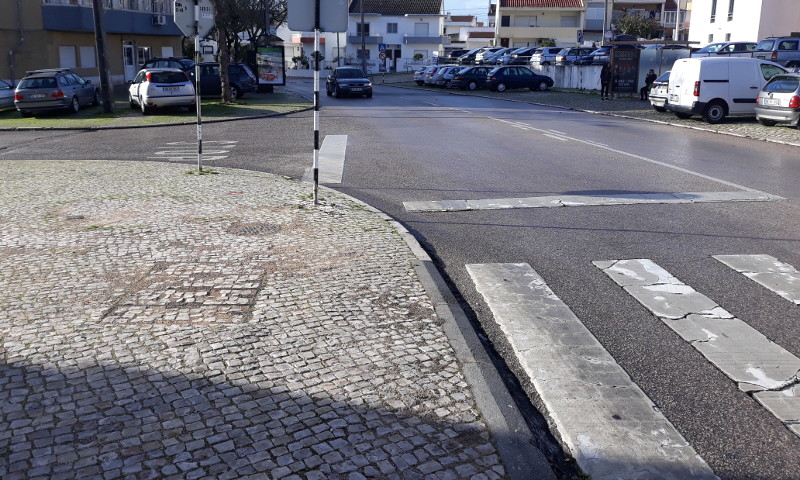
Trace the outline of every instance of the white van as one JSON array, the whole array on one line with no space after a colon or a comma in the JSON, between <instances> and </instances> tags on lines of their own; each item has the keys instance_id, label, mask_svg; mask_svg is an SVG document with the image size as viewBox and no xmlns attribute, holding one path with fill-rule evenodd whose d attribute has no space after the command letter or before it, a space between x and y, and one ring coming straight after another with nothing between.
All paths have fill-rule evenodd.
<instances>
[{"instance_id":1,"label":"white van","mask_svg":"<svg viewBox=\"0 0 800 480\"><path fill-rule=\"evenodd\" d=\"M680 118L688 118L699 113L706 122L714 124L719 122L728 115L755 115L756 100L761 89L772 76L787 72L784 68L775 63L759 59L734 57L735 58L690 58L677 60L672 67L669 80L669 96L665 108Z\"/></svg>"}]
</instances>

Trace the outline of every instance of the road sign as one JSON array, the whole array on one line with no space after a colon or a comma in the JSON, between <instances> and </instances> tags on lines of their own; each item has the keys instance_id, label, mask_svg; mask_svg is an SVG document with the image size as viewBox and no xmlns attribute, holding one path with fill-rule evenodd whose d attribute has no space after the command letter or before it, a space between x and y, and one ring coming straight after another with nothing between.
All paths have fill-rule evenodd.
<instances>
[{"instance_id":1,"label":"road sign","mask_svg":"<svg viewBox=\"0 0 800 480\"><path fill-rule=\"evenodd\" d=\"M583 34L583 30L579 29L578 31L577 29L577 42L582 45L584 36Z\"/></svg>"},{"instance_id":2,"label":"road sign","mask_svg":"<svg viewBox=\"0 0 800 480\"><path fill-rule=\"evenodd\" d=\"M385 60L386 58L386 53L384 51L380 51L382 52L379 52L379 59L381 60Z\"/></svg>"},{"instance_id":3,"label":"road sign","mask_svg":"<svg viewBox=\"0 0 800 480\"><path fill-rule=\"evenodd\" d=\"M287 0L287 21L289 29L295 31L304 31L309 32L317 29L315 18L315 11L317 3L319 4L319 30L327 32L347 32L349 10L347 0Z\"/></svg>"},{"instance_id":4,"label":"road sign","mask_svg":"<svg viewBox=\"0 0 800 480\"><path fill-rule=\"evenodd\" d=\"M195 19L195 0L175 0L173 11L175 23L185 36L190 37L198 36L205 37L215 25L213 5L211 0L196 0L199 18ZM195 21L198 20L198 31L195 30Z\"/></svg>"},{"instance_id":5,"label":"road sign","mask_svg":"<svg viewBox=\"0 0 800 480\"><path fill-rule=\"evenodd\" d=\"M386 52L387 48L386 44L384 43L379 43L378 50L379 52L384 53Z\"/></svg>"}]
</instances>

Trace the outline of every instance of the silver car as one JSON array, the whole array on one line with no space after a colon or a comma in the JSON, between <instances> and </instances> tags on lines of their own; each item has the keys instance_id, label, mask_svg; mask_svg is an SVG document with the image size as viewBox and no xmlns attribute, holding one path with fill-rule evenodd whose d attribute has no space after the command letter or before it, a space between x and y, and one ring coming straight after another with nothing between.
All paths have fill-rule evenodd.
<instances>
[{"instance_id":1,"label":"silver car","mask_svg":"<svg viewBox=\"0 0 800 480\"><path fill-rule=\"evenodd\" d=\"M0 79L0 110L6 110L4 109L14 108L14 87L8 83Z\"/></svg>"},{"instance_id":2,"label":"silver car","mask_svg":"<svg viewBox=\"0 0 800 480\"><path fill-rule=\"evenodd\" d=\"M800 73L777 74L769 80L760 91L755 109L756 117L761 124L767 126L772 126L778 123L787 123L800 129Z\"/></svg>"},{"instance_id":3,"label":"silver car","mask_svg":"<svg viewBox=\"0 0 800 480\"><path fill-rule=\"evenodd\" d=\"M648 97L651 105L657 112L665 112L666 110L665 105L668 98L668 87L670 72L668 71L657 78L652 84Z\"/></svg>"},{"instance_id":4,"label":"silver car","mask_svg":"<svg viewBox=\"0 0 800 480\"><path fill-rule=\"evenodd\" d=\"M58 110L66 110L73 113L77 113L81 107L90 104L99 105L99 91L91 81L71 72L67 69L41 69L27 72L26 76L17 85L14 96L14 105L22 116L26 117L38 112Z\"/></svg>"},{"instance_id":5,"label":"silver car","mask_svg":"<svg viewBox=\"0 0 800 480\"><path fill-rule=\"evenodd\" d=\"M188 107L196 105L195 89L188 75L182 70L175 68L147 68L139 71L129 86L129 101L131 108L140 108L144 115L149 114L156 108L184 106Z\"/></svg>"}]
</instances>

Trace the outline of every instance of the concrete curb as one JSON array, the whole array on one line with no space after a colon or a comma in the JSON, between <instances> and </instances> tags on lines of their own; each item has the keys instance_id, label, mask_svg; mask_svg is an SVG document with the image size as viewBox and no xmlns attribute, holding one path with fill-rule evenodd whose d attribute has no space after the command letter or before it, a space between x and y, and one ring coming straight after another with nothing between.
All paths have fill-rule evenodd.
<instances>
[{"instance_id":1,"label":"concrete curb","mask_svg":"<svg viewBox=\"0 0 800 480\"><path fill-rule=\"evenodd\" d=\"M465 376L473 391L476 402L497 445L498 450L511 480L556 480L555 475L549 463L541 451L535 447L535 439L529 430L523 417L489 357L468 318L433 262L414 236L401 224L387 214L362 201L338 191L334 190L337 194L342 195L388 222L403 239L417 258L414 265L418 277L431 299L436 313L444 322L443 327L460 363Z\"/></svg>"}]
</instances>

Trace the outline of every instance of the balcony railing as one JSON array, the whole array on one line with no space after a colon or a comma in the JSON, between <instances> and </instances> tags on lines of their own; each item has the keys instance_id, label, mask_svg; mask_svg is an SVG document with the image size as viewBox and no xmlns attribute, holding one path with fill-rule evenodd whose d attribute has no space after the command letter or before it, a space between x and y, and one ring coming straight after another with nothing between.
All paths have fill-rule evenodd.
<instances>
[{"instance_id":1,"label":"balcony railing","mask_svg":"<svg viewBox=\"0 0 800 480\"><path fill-rule=\"evenodd\" d=\"M173 11L173 0L103 0L103 5L106 10L122 10L151 13L164 14L172 15ZM41 0L42 5L70 5L86 7L92 7L94 0Z\"/></svg>"}]
</instances>

